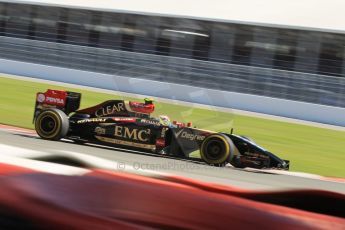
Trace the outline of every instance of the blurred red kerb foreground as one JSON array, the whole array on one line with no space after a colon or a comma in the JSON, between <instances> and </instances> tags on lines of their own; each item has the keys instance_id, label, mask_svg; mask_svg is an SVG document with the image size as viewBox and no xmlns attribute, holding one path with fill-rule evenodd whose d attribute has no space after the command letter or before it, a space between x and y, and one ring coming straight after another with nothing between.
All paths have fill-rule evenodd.
<instances>
[{"instance_id":1,"label":"blurred red kerb foreground","mask_svg":"<svg viewBox=\"0 0 345 230\"><path fill-rule=\"evenodd\" d=\"M81 176L66 176L43 173L20 167L0 163L0 229L123 229L150 228L169 229L173 228L188 229L322 229L345 229L345 197L339 194L317 191L303 191L274 193L254 192L219 186L213 186L177 177L167 177L163 180L129 174L92 170ZM289 207L263 203L267 201L271 203L283 204ZM311 211L303 211L290 207L309 209ZM315 213L314 211L321 212L326 214Z\"/></svg>"}]
</instances>

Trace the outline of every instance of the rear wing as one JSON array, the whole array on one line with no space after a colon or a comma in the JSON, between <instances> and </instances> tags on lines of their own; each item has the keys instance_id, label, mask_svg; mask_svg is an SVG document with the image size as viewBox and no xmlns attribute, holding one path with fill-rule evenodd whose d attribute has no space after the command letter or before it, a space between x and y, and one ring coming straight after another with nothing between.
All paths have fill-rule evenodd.
<instances>
[{"instance_id":1,"label":"rear wing","mask_svg":"<svg viewBox=\"0 0 345 230\"><path fill-rule=\"evenodd\" d=\"M57 108L61 110L67 115L79 109L81 98L81 94L79 93L67 91L57 90L48 89L45 93L39 92L36 94L35 109L33 118L33 122L34 122L37 116L42 110L50 108Z\"/></svg>"}]
</instances>

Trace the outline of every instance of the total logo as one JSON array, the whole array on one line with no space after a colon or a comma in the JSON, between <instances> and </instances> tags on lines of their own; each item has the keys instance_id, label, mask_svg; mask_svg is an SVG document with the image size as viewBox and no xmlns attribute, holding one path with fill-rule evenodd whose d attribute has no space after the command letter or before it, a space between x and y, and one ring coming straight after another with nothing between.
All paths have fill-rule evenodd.
<instances>
[{"instance_id":1,"label":"total logo","mask_svg":"<svg viewBox=\"0 0 345 230\"><path fill-rule=\"evenodd\" d=\"M37 102L42 103L56 104L64 105L65 104L64 99L60 98L56 98L47 96L45 94L41 93L37 95Z\"/></svg>"},{"instance_id":2,"label":"total logo","mask_svg":"<svg viewBox=\"0 0 345 230\"><path fill-rule=\"evenodd\" d=\"M46 100L44 100L48 103L59 104L64 104L64 100L60 98L46 97Z\"/></svg>"},{"instance_id":3,"label":"total logo","mask_svg":"<svg viewBox=\"0 0 345 230\"><path fill-rule=\"evenodd\" d=\"M186 130L185 132L183 129L177 132L176 133L176 137L179 138L179 137L182 138L187 139L193 141L197 140L198 141L203 141L205 138L206 137L201 135L190 133L189 134Z\"/></svg>"},{"instance_id":4,"label":"total logo","mask_svg":"<svg viewBox=\"0 0 345 230\"><path fill-rule=\"evenodd\" d=\"M45 95L41 93L37 95L37 100L40 104L41 103L45 101Z\"/></svg>"}]
</instances>

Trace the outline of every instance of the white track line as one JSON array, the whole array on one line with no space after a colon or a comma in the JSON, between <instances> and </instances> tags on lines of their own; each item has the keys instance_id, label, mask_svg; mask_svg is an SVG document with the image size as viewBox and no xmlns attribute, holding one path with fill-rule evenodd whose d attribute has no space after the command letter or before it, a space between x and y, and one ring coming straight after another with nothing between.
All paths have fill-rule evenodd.
<instances>
[{"instance_id":1,"label":"white track line","mask_svg":"<svg viewBox=\"0 0 345 230\"><path fill-rule=\"evenodd\" d=\"M27 130L12 128L8 128L4 129L10 132L17 133L18 133L18 132L31 135L35 135L35 132L31 131L32 130Z\"/></svg>"},{"instance_id":2,"label":"white track line","mask_svg":"<svg viewBox=\"0 0 345 230\"><path fill-rule=\"evenodd\" d=\"M112 160L108 160L101 158L76 152L60 150L61 151L57 151L62 155L67 157L71 157L85 163L86 164L92 167L115 171L120 171L133 172L141 174L150 175L168 175L167 173L151 170L146 169L136 168L131 165L126 164L122 163Z\"/></svg>"},{"instance_id":3,"label":"white track line","mask_svg":"<svg viewBox=\"0 0 345 230\"><path fill-rule=\"evenodd\" d=\"M16 157L29 158L33 158L37 157L46 156L47 154L45 153L33 150L25 149L27 148L22 148L4 144L0 144L0 151L1 155L0 159L4 156Z\"/></svg>"},{"instance_id":4,"label":"white track line","mask_svg":"<svg viewBox=\"0 0 345 230\"><path fill-rule=\"evenodd\" d=\"M39 161L28 159L18 157L6 156L2 156L0 159L0 163L6 164L13 165L30 169L37 171L61 175L82 175L86 174L90 172L90 170L77 167L70 166L53 163Z\"/></svg>"},{"instance_id":5,"label":"white track line","mask_svg":"<svg viewBox=\"0 0 345 230\"><path fill-rule=\"evenodd\" d=\"M8 164L23 167L34 170L49 173L64 175L82 175L91 171L86 169L75 167L69 166L53 163L38 161L29 159L27 158L32 158L45 156L48 154L41 152L27 149L23 148L0 144L0 151L1 155L0 159L0 163Z\"/></svg>"},{"instance_id":6,"label":"white track line","mask_svg":"<svg viewBox=\"0 0 345 230\"><path fill-rule=\"evenodd\" d=\"M297 172L281 170L269 169L259 169L249 168L245 168L245 171L252 172L264 172L282 175L293 176L308 178L313 179L323 179L323 177L319 175L307 173L301 172Z\"/></svg>"},{"instance_id":7,"label":"white track line","mask_svg":"<svg viewBox=\"0 0 345 230\"><path fill-rule=\"evenodd\" d=\"M335 178L323 176L315 174L308 173L302 172L287 171L283 170L267 169L260 169L246 168L243 170L251 172L264 172L271 173L279 175L283 175L299 177L311 179L326 181L338 183L345 183L345 179L341 178Z\"/></svg>"},{"instance_id":8,"label":"white track line","mask_svg":"<svg viewBox=\"0 0 345 230\"><path fill-rule=\"evenodd\" d=\"M81 173L82 174L87 172L90 170L58 164L44 162L36 160L32 160L32 158L48 157L54 157L58 156L63 157L67 157L81 162L89 166L89 167L114 171L121 171L151 176L157 175L161 176L170 174L161 172L145 169L136 168L131 165L126 164L93 156L81 153L61 150L57 150L55 154L39 151L31 150L23 148L2 144L0 144L0 154L1 152L0 162L11 164L41 171L59 174L68 175ZM76 169L80 169L79 171Z\"/></svg>"}]
</instances>

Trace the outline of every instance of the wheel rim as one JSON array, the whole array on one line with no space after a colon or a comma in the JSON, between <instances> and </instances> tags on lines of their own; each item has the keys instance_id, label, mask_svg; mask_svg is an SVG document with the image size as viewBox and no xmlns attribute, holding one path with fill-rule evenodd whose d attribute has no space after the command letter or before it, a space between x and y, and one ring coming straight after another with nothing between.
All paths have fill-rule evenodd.
<instances>
[{"instance_id":1,"label":"wheel rim","mask_svg":"<svg viewBox=\"0 0 345 230\"><path fill-rule=\"evenodd\" d=\"M219 140L211 140L207 143L206 150L206 157L212 160L218 160L224 154L225 150L223 142Z\"/></svg>"},{"instance_id":2,"label":"wheel rim","mask_svg":"<svg viewBox=\"0 0 345 230\"><path fill-rule=\"evenodd\" d=\"M57 127L57 123L55 119L51 116L47 115L41 119L40 124L41 131L46 134L50 134L55 132Z\"/></svg>"}]
</instances>

